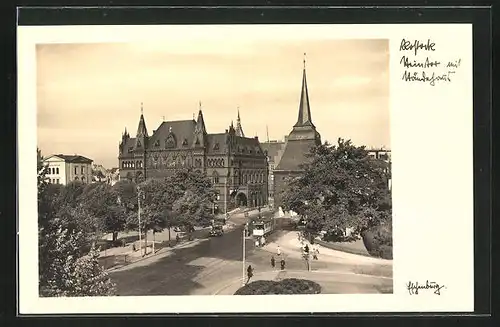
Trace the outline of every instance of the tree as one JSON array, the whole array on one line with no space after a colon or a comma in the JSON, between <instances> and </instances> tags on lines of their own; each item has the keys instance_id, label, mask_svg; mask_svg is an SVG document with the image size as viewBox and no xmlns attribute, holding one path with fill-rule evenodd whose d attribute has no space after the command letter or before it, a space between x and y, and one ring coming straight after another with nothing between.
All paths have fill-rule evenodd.
<instances>
[{"instance_id":1,"label":"tree","mask_svg":"<svg viewBox=\"0 0 500 327\"><path fill-rule=\"evenodd\" d=\"M71 231L59 227L43 234L41 248L45 255L40 262L40 270L39 291L41 296L99 296L114 295L115 291L115 286L98 261L99 251L93 246L87 255L82 254L80 250L86 242L81 232Z\"/></svg>"},{"instance_id":2,"label":"tree","mask_svg":"<svg viewBox=\"0 0 500 327\"><path fill-rule=\"evenodd\" d=\"M94 248L86 255L84 251L87 241L82 231L77 231L75 227L68 229L67 222L81 221L76 217L61 219L56 216L69 215L81 215L83 210L80 206L68 206L62 211L55 210L56 206L52 196L54 189L48 182L46 176L47 170L43 163L43 157L37 149L38 195L39 247L39 292L41 296L71 296L114 295L115 287L106 273L99 264L98 260L99 252Z\"/></svg>"},{"instance_id":3,"label":"tree","mask_svg":"<svg viewBox=\"0 0 500 327\"><path fill-rule=\"evenodd\" d=\"M312 149L309 155L311 162L303 166L304 170L300 176L290 181L283 195L285 209L294 211L306 218L306 231L313 234L317 234L321 231L326 231L328 235L342 238L347 227L354 228L356 233L360 233L370 228L381 224L391 219L391 201L390 192L387 185L387 163L380 160L370 158L364 147L358 147L352 144L350 140L339 139L337 145L322 144Z\"/></svg>"},{"instance_id":4,"label":"tree","mask_svg":"<svg viewBox=\"0 0 500 327\"><path fill-rule=\"evenodd\" d=\"M95 221L95 232L97 237L100 238L102 233L113 233L113 241L116 241L119 232L125 229L125 210L119 203L118 198L118 194L109 184L101 183L87 185L78 199L82 206L87 210L89 214L93 216Z\"/></svg>"},{"instance_id":5,"label":"tree","mask_svg":"<svg viewBox=\"0 0 500 327\"><path fill-rule=\"evenodd\" d=\"M154 232L160 231L171 224L167 223L167 219L172 217L169 215L170 203L169 199L171 192L171 186L165 181L154 179L148 179L138 185L138 196L140 203L140 214L141 224L140 228L145 235L144 241L147 246L147 234L150 229Z\"/></svg>"},{"instance_id":6,"label":"tree","mask_svg":"<svg viewBox=\"0 0 500 327\"><path fill-rule=\"evenodd\" d=\"M184 195L174 202L173 211L177 217L177 223L187 228L187 230L192 231L196 225L202 227L209 226L212 219L214 218L210 208L213 202L210 194L198 194L191 190L187 190Z\"/></svg>"}]
</instances>

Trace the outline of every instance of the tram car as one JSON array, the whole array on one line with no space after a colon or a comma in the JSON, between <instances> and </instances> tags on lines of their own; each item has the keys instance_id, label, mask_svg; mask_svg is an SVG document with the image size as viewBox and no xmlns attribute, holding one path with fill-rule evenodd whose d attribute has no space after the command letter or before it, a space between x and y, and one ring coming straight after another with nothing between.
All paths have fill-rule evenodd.
<instances>
[{"instance_id":1,"label":"tram car","mask_svg":"<svg viewBox=\"0 0 500 327\"><path fill-rule=\"evenodd\" d=\"M252 233L254 237L259 237L266 236L273 231L275 227L275 223L273 218L271 217L267 217L253 222L253 229Z\"/></svg>"}]
</instances>

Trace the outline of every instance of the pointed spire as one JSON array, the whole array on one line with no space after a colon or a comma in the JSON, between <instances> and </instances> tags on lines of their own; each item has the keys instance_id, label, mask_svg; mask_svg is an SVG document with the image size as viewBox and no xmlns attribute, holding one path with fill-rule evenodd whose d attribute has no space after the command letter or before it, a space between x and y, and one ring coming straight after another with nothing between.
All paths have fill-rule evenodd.
<instances>
[{"instance_id":1,"label":"pointed spire","mask_svg":"<svg viewBox=\"0 0 500 327\"><path fill-rule=\"evenodd\" d=\"M196 126L198 130L204 132L202 133L206 133L206 130L203 115L201 107L201 100L199 103L199 109L198 116L196 124Z\"/></svg>"},{"instance_id":2,"label":"pointed spire","mask_svg":"<svg viewBox=\"0 0 500 327\"><path fill-rule=\"evenodd\" d=\"M148 133L147 130L143 113L143 104L141 101L141 114L136 136L139 138L140 137L148 137Z\"/></svg>"},{"instance_id":3,"label":"pointed spire","mask_svg":"<svg viewBox=\"0 0 500 327\"><path fill-rule=\"evenodd\" d=\"M239 107L238 105L237 110L237 120L236 131L236 135L241 137L245 137L244 133L242 129L240 116Z\"/></svg>"},{"instance_id":4,"label":"pointed spire","mask_svg":"<svg viewBox=\"0 0 500 327\"><path fill-rule=\"evenodd\" d=\"M308 93L306 74L305 59L305 52L304 55L304 59L303 63L304 63L302 83L301 94L299 108L298 118L297 122L294 126L296 127L301 126L315 126L312 122L310 107Z\"/></svg>"},{"instance_id":5,"label":"pointed spire","mask_svg":"<svg viewBox=\"0 0 500 327\"><path fill-rule=\"evenodd\" d=\"M267 141L269 144L269 138L268 125L266 125L266 131Z\"/></svg>"}]
</instances>

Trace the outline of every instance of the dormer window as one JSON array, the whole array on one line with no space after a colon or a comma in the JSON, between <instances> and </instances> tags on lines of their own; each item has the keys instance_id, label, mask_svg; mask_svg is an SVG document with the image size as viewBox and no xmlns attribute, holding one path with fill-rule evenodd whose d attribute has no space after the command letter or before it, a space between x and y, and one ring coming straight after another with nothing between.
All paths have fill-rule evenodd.
<instances>
[{"instance_id":1,"label":"dormer window","mask_svg":"<svg viewBox=\"0 0 500 327\"><path fill-rule=\"evenodd\" d=\"M129 147L128 151L129 153L133 152L133 147Z\"/></svg>"},{"instance_id":2,"label":"dormer window","mask_svg":"<svg viewBox=\"0 0 500 327\"><path fill-rule=\"evenodd\" d=\"M159 147L160 145L160 140L156 140L154 144L155 147Z\"/></svg>"},{"instance_id":3,"label":"dormer window","mask_svg":"<svg viewBox=\"0 0 500 327\"><path fill-rule=\"evenodd\" d=\"M187 139L184 139L182 144L183 146L187 146L188 144L188 143Z\"/></svg>"},{"instance_id":4,"label":"dormer window","mask_svg":"<svg viewBox=\"0 0 500 327\"><path fill-rule=\"evenodd\" d=\"M219 143L215 143L213 147L214 150L219 150Z\"/></svg>"},{"instance_id":5,"label":"dormer window","mask_svg":"<svg viewBox=\"0 0 500 327\"><path fill-rule=\"evenodd\" d=\"M170 134L167 139L165 145L166 148L175 148L176 146L176 144L174 136L171 134Z\"/></svg>"},{"instance_id":6,"label":"dormer window","mask_svg":"<svg viewBox=\"0 0 500 327\"><path fill-rule=\"evenodd\" d=\"M137 143L137 147L141 147L142 145L140 141L138 139Z\"/></svg>"}]
</instances>

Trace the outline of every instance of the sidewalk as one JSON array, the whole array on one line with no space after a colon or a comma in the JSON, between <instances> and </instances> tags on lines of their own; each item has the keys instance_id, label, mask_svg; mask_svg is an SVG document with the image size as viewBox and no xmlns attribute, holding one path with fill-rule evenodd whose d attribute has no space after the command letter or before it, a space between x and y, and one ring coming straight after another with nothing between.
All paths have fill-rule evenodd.
<instances>
[{"instance_id":1,"label":"sidewalk","mask_svg":"<svg viewBox=\"0 0 500 327\"><path fill-rule=\"evenodd\" d=\"M261 280L271 280L278 281L289 278L294 278L310 280L320 284L322 289L321 294L354 294L393 293L393 283L392 278L374 276L350 273L339 271L314 271L310 272L306 271L284 270L273 270L256 273L249 283ZM218 289L213 295L234 295L235 292L242 287L242 277L230 281L224 286Z\"/></svg>"},{"instance_id":2,"label":"sidewalk","mask_svg":"<svg viewBox=\"0 0 500 327\"><path fill-rule=\"evenodd\" d=\"M158 250L154 254L150 252L147 256L142 257L139 251L133 252L126 256L132 260L114 266L105 270L108 272L121 271L148 265L162 258L168 257L172 254L174 250L190 247L197 245L208 240L206 239L195 239L191 241L187 241L171 247L166 246Z\"/></svg>"},{"instance_id":3,"label":"sidewalk","mask_svg":"<svg viewBox=\"0 0 500 327\"><path fill-rule=\"evenodd\" d=\"M317 244L319 251L319 255L323 261L338 262L358 264L383 265L387 266L388 265L392 266L392 260L364 256L340 251L327 248ZM277 240L266 244L263 249L273 253L277 253L277 246L279 245L282 252L286 255L290 255L294 257L301 257L302 255L301 249L302 245L298 239L297 232L287 232ZM305 240L303 244L308 244L311 249L311 244Z\"/></svg>"}]
</instances>

